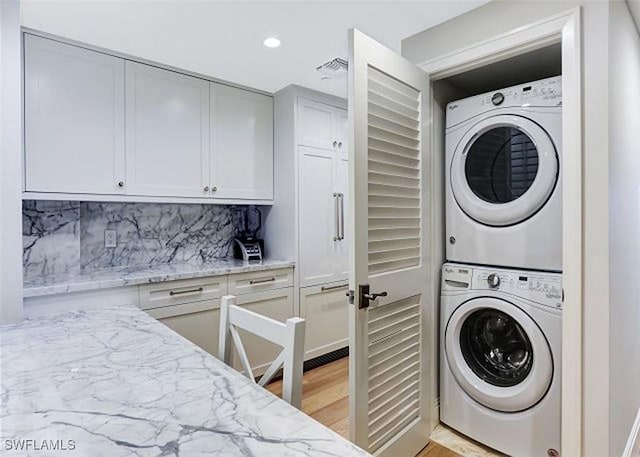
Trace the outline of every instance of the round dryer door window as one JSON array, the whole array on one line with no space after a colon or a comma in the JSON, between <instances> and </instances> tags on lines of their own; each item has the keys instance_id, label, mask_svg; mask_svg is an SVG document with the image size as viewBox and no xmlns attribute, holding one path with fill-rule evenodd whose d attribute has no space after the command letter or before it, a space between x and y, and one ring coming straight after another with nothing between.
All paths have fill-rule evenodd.
<instances>
[{"instance_id":1,"label":"round dryer door window","mask_svg":"<svg viewBox=\"0 0 640 457\"><path fill-rule=\"evenodd\" d=\"M520 116L499 115L482 120L469 129L460 142L451 162L451 183L454 196L463 211L478 222L493 226L506 226L516 224L530 217L542 208L551 195L557 182L559 166L556 150L549 136L539 125L528 119Z\"/></svg>"},{"instance_id":2,"label":"round dryer door window","mask_svg":"<svg viewBox=\"0 0 640 457\"><path fill-rule=\"evenodd\" d=\"M544 397L551 383L553 374L553 364L551 351L546 338L538 326L529 315L516 305L501 299L485 297L470 300L459 306L450 318L445 331L445 352L450 370L458 383L469 396L484 406L498 411L513 412L525 410L535 405Z\"/></svg>"}]
</instances>

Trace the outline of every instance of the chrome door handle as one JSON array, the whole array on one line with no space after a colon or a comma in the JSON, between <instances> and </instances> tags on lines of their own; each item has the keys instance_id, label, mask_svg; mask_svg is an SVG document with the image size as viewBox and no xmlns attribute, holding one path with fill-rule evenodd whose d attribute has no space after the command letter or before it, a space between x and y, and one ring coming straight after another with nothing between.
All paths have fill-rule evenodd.
<instances>
[{"instance_id":1,"label":"chrome door handle","mask_svg":"<svg viewBox=\"0 0 640 457\"><path fill-rule=\"evenodd\" d=\"M337 241L340 240L340 208L338 202L338 193L334 191L333 196L333 217L334 221L333 230L333 241Z\"/></svg>"},{"instance_id":2,"label":"chrome door handle","mask_svg":"<svg viewBox=\"0 0 640 457\"><path fill-rule=\"evenodd\" d=\"M342 193L338 193L339 207L339 228L338 239L340 240L344 240L344 194Z\"/></svg>"}]
</instances>

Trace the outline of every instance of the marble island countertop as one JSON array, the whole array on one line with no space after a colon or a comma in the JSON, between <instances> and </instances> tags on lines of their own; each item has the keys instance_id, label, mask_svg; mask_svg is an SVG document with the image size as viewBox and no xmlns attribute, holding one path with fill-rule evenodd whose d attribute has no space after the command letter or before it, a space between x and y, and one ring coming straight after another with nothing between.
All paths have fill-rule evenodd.
<instances>
[{"instance_id":1,"label":"marble island countertop","mask_svg":"<svg viewBox=\"0 0 640 457\"><path fill-rule=\"evenodd\" d=\"M3 455L152 456L342 456L366 456L365 452L244 377L133 306L118 306L98 310L69 312L57 315L27 320L19 324L0 326L2 388L0 398L0 433ZM21 442L32 439L32 446L57 445L70 450L26 452L14 449Z\"/></svg>"},{"instance_id":2,"label":"marble island countertop","mask_svg":"<svg viewBox=\"0 0 640 457\"><path fill-rule=\"evenodd\" d=\"M97 269L74 274L48 275L26 279L23 286L23 297L29 297L116 287L120 287L141 284L228 274L267 270L294 266L294 262L277 260L264 260L260 262L248 262L232 259L220 259L203 263L186 263L136 266L132 267L118 267Z\"/></svg>"}]
</instances>

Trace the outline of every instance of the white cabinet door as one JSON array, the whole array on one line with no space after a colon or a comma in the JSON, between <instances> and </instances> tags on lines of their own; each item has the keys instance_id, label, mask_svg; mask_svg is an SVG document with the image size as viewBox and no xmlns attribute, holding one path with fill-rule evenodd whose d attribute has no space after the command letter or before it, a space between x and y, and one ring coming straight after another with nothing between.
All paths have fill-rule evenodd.
<instances>
[{"instance_id":1,"label":"white cabinet door","mask_svg":"<svg viewBox=\"0 0 640 457\"><path fill-rule=\"evenodd\" d=\"M109 194L122 193L125 189L117 184L124 179L124 60L51 40L25 34L25 187L27 191L46 192Z\"/></svg>"},{"instance_id":2,"label":"white cabinet door","mask_svg":"<svg viewBox=\"0 0 640 457\"><path fill-rule=\"evenodd\" d=\"M335 244L334 270L335 280L348 280L349 270L349 260L348 256L349 248L349 232L346 226L349 212L348 177L348 156L339 153L335 159L336 181L336 191L341 195L339 205L339 210L341 214L341 223L339 240Z\"/></svg>"},{"instance_id":3,"label":"white cabinet door","mask_svg":"<svg viewBox=\"0 0 640 457\"><path fill-rule=\"evenodd\" d=\"M209 82L204 80L142 64L126 61L126 158L127 179L125 187L128 194L137 195L179 197L201 197L209 195Z\"/></svg>"},{"instance_id":4,"label":"white cabinet door","mask_svg":"<svg viewBox=\"0 0 640 457\"><path fill-rule=\"evenodd\" d=\"M212 195L218 198L273 200L273 98L268 96L220 84L210 83L211 134L211 179Z\"/></svg>"},{"instance_id":5,"label":"white cabinet door","mask_svg":"<svg viewBox=\"0 0 640 457\"><path fill-rule=\"evenodd\" d=\"M300 317L306 319L305 338L305 359L310 359L347 346L349 342L348 325L348 301L346 294L349 284L345 282L341 282L317 286L300 288Z\"/></svg>"},{"instance_id":6,"label":"white cabinet door","mask_svg":"<svg viewBox=\"0 0 640 457\"><path fill-rule=\"evenodd\" d=\"M147 310L146 312L174 331L212 355L218 356L219 315L220 299L170 306Z\"/></svg>"},{"instance_id":7,"label":"white cabinet door","mask_svg":"<svg viewBox=\"0 0 640 457\"><path fill-rule=\"evenodd\" d=\"M298 140L298 144L317 148L330 149L334 149L333 142L337 142L334 131L334 108L328 105L303 98L299 98L298 103L298 123L297 128Z\"/></svg>"},{"instance_id":8,"label":"white cabinet door","mask_svg":"<svg viewBox=\"0 0 640 457\"><path fill-rule=\"evenodd\" d=\"M337 212L334 181L334 151L299 146L299 256L300 280L301 286L305 286L321 284L334 280L335 239L338 235Z\"/></svg>"},{"instance_id":9,"label":"white cabinet door","mask_svg":"<svg viewBox=\"0 0 640 457\"><path fill-rule=\"evenodd\" d=\"M254 312L282 322L294 315L293 287L281 289L247 294L237 296L237 305ZM267 367L277 356L283 348L238 328L239 334L255 376L263 374ZM234 366L237 370L242 371L242 365L236 352L234 354Z\"/></svg>"},{"instance_id":10,"label":"white cabinet door","mask_svg":"<svg viewBox=\"0 0 640 457\"><path fill-rule=\"evenodd\" d=\"M332 122L333 120L333 129L335 141L337 141L336 149L341 157L348 160L348 119L347 110L338 108L334 108Z\"/></svg>"}]
</instances>

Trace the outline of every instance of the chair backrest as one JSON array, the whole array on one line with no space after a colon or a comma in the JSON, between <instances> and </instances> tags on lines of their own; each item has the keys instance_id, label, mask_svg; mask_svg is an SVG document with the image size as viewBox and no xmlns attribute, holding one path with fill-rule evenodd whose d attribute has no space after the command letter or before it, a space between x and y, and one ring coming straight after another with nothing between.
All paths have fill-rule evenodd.
<instances>
[{"instance_id":1,"label":"chair backrest","mask_svg":"<svg viewBox=\"0 0 640 457\"><path fill-rule=\"evenodd\" d=\"M285 323L280 322L270 318L237 306L235 296L223 296L221 302L220 313L219 358L232 367L232 340L235 347L246 375L255 382L255 378L245 350L237 330L239 328L261 337L282 347L282 351L264 373L257 384L264 386L271 380L281 367L283 368L283 399L300 410L302 399L302 383L304 354L305 320L297 317L287 319Z\"/></svg>"}]
</instances>

